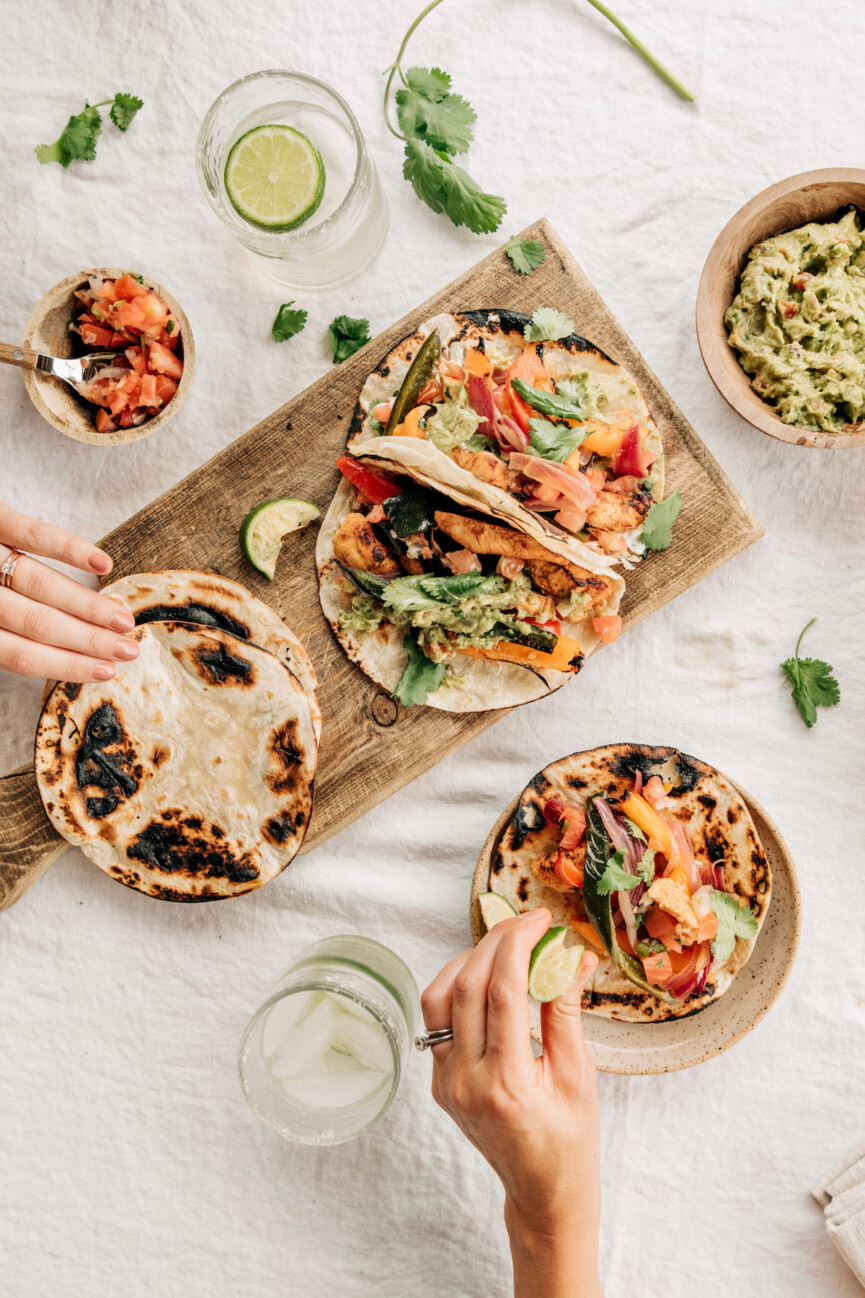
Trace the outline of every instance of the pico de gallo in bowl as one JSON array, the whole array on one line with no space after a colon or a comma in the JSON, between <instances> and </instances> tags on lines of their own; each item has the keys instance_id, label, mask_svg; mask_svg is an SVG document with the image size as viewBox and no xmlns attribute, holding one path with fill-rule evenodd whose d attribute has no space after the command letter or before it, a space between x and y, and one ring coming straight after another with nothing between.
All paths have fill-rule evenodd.
<instances>
[{"instance_id":1,"label":"pico de gallo in bowl","mask_svg":"<svg viewBox=\"0 0 865 1298\"><path fill-rule=\"evenodd\" d=\"M74 335L78 355L107 350L116 351L116 360L100 370L94 378L78 385L79 394L97 407L94 419L96 431L103 434L137 427L154 418L174 399L184 373L184 343L181 323L164 298L137 275L126 272L114 278L91 275L85 287L75 290L76 308L68 329Z\"/></svg>"}]
</instances>

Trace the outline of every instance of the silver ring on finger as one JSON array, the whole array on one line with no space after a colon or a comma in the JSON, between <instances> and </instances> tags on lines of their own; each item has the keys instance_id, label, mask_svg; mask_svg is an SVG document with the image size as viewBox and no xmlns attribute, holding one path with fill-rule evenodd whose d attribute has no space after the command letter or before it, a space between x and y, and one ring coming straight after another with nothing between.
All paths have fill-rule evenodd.
<instances>
[{"instance_id":1,"label":"silver ring on finger","mask_svg":"<svg viewBox=\"0 0 865 1298\"><path fill-rule=\"evenodd\" d=\"M24 552L17 549L12 549L0 566L0 588L12 588L12 580L18 563Z\"/></svg>"},{"instance_id":2,"label":"silver ring on finger","mask_svg":"<svg viewBox=\"0 0 865 1298\"><path fill-rule=\"evenodd\" d=\"M419 1051L424 1051L429 1048L447 1041L453 1040L453 1031L452 1027L442 1028L443 1029L432 1030L424 1034L416 1036L414 1040L414 1046Z\"/></svg>"}]
</instances>

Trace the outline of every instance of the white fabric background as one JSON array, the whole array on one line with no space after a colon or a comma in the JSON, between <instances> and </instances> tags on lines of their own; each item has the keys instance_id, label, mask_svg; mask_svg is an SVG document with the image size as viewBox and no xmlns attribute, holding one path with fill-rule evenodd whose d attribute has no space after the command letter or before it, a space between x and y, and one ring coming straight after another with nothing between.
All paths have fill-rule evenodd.
<instances>
[{"instance_id":1,"label":"white fabric background","mask_svg":"<svg viewBox=\"0 0 865 1298\"><path fill-rule=\"evenodd\" d=\"M865 42L865 8L855 0L704 0L617 0L617 9L699 95L694 107L678 101L592 9L573 0L484 0L440 8L413 38L409 61L443 64L480 115L468 168L510 203L502 238L546 213L766 527L766 538L590 662L575 686L510 716L253 896L200 909L159 905L113 883L71 850L0 922L0 1286L10 1298L341 1295L405 1298L505 1295L510 1276L497 1179L428 1097L429 1058L416 1059L392 1113L370 1136L332 1151L291 1148L258 1123L245 1107L233 1069L245 1020L306 942L351 929L387 942L410 962L422 987L468 939L467 896L475 856L499 808L548 760L578 748L623 738L680 745L740 780L778 820L798 864L806 911L800 958L782 1001L750 1037L722 1057L678 1076L599 1079L604 1138L603 1272L609 1295L853 1296L861 1291L830 1244L808 1186L862 1136L863 1006L862 497L865 451L807 452L757 435L726 407L702 369L692 323L696 282L715 233L741 203L770 182L811 167L860 162L864 113L854 74ZM100 450L61 439L31 408L17 371L0 372L0 499L96 539L328 369L324 330L344 310L383 328L501 241L456 230L418 204L400 176L400 149L383 128L380 75L421 0L249 0L41 1L4 7L0 337L16 340L34 303L54 281L90 262L140 267L175 293L194 324L199 363L190 401L167 430L133 447ZM390 202L391 230L379 263L351 287L314 299L306 332L282 347L269 341L269 324L284 295L216 222L196 186L192 153L199 120L216 94L239 75L268 66L300 67L338 86L358 113ZM32 146L55 138L71 111L121 89L140 93L146 105L125 138L107 126L93 164L39 167ZM806 731L777 667L815 612L807 650L834 663L844 700ZM0 675L0 770L29 757L41 686Z\"/></svg>"}]
</instances>

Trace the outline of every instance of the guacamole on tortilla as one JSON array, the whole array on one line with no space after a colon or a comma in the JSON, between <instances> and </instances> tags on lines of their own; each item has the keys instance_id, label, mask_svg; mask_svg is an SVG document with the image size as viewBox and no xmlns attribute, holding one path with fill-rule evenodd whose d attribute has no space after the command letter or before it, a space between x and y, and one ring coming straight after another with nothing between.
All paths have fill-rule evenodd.
<instances>
[{"instance_id":1,"label":"guacamole on tortilla","mask_svg":"<svg viewBox=\"0 0 865 1298\"><path fill-rule=\"evenodd\" d=\"M865 418L865 242L861 213L853 208L837 221L811 223L760 242L751 250L740 280L740 289L725 315L730 341L757 394L774 406L782 421L795 426L832 432L848 431Z\"/></svg>"}]
</instances>

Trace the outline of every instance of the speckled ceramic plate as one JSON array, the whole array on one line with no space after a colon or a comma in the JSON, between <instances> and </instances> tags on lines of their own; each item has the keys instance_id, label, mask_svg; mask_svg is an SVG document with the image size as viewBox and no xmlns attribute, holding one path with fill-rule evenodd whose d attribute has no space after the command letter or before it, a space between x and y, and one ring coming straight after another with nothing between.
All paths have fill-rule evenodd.
<instances>
[{"instance_id":1,"label":"speckled ceramic plate","mask_svg":"<svg viewBox=\"0 0 865 1298\"><path fill-rule=\"evenodd\" d=\"M778 997L792 969L801 930L801 899L794 863L778 829L760 805L740 786L730 781L741 795L753 819L772 873L772 895L769 909L747 964L736 976L726 994L705 1009L688 1017L656 1024L626 1023L584 1012L584 1035L592 1057L599 1071L622 1074L655 1074L685 1069L716 1056L746 1036L767 1013ZM480 941L482 930L476 898L489 888L491 865L495 848L519 801L519 793L501 814L483 846L472 881L470 915L473 943Z\"/></svg>"}]
</instances>

